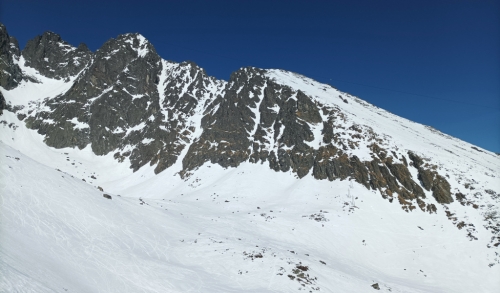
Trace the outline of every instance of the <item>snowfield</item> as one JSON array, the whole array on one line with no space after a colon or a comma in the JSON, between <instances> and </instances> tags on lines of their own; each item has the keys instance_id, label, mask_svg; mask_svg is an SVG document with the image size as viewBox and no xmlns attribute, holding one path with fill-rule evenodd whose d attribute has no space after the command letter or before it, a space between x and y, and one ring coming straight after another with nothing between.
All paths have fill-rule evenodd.
<instances>
[{"instance_id":1,"label":"snowfield","mask_svg":"<svg viewBox=\"0 0 500 293\"><path fill-rule=\"evenodd\" d=\"M110 201L95 187L70 174L41 164L1 143L1 206L1 284L6 292L212 292L291 292L301 288L326 292L371 292L371 284L378 283L382 290L396 292L491 292L498 284L499 266L488 267L488 252L483 241L471 241L445 217L418 212L406 213L398 205L381 199L379 195L355 183L318 181L310 177L299 181L288 174L269 171L266 166L247 164L236 169L224 170L217 165L205 166L190 181L185 182L163 173L146 181L143 187L121 190L122 196L112 191ZM303 284L290 279L298 265L307 267L308 283ZM354 208L347 193L357 196ZM488 234L484 232L477 235L480 240Z\"/></svg>"},{"instance_id":2,"label":"snowfield","mask_svg":"<svg viewBox=\"0 0 500 293\"><path fill-rule=\"evenodd\" d=\"M492 232L487 223L498 219L499 198L483 193L471 198L476 208L456 201L448 205L439 204L428 191L426 202L435 203L438 212L430 214L417 209L406 213L398 202L383 199L378 191L369 190L354 181L317 180L310 174L299 180L293 173L275 172L266 165L245 162L235 169L207 163L183 180L178 173L182 168L181 158L171 167L155 176L153 166L146 165L134 173L127 159L120 164L112 155L97 156L89 149L56 149L46 146L41 135L27 128L12 112L4 111L0 121L0 292L360 292L421 292L496 292L500 286L499 247L491 247ZM465 191L464 182L481 190L492 190L500 194L500 157L492 153L375 107L359 99L296 74L270 69L268 75L281 83L300 89L321 103L339 107L346 116L346 126L356 124L386 136L386 149L412 150L432 161L443 174L448 174L452 191ZM14 105L25 105L58 95L69 89L70 82L47 80L40 84L26 82L12 91L1 90L7 101ZM368 150L362 146L351 153L362 159L369 158ZM458 228L453 217L465 221L466 227ZM200 124L201 114L192 118L193 124ZM411 167L412 176L417 177L416 168ZM198 127L193 140L202 133ZM311 143L321 145L319 139Z\"/></svg>"},{"instance_id":3,"label":"snowfield","mask_svg":"<svg viewBox=\"0 0 500 293\"><path fill-rule=\"evenodd\" d=\"M113 196L110 201L90 182L91 178L77 175L76 169L89 170L93 167L92 160L78 162L79 167L61 164L62 169L46 166L1 142L1 210L0 283L5 292L289 292L299 290L331 292L372 292L372 284L378 283L382 291L403 292L493 292L499 285L499 266L488 267L488 260L492 251L486 248L488 232L478 227L478 241L468 241L465 230L459 230L440 212L430 215L420 211L404 212L396 202L390 203L357 183L345 181L319 181L309 176L299 180L286 173L277 173L262 165L247 163L236 169L223 169L217 165L204 165L186 182L167 171L151 177L136 185L121 187L117 182L105 184L104 192ZM148 177L148 171L143 169L133 174L122 173L124 182ZM481 215L463 207L472 223L480 221ZM52 155L66 156L66 150L52 150ZM306 277L304 283L296 280L301 272ZM355 196L354 207L349 193ZM307 267L307 271L301 271L298 266Z\"/></svg>"}]
</instances>

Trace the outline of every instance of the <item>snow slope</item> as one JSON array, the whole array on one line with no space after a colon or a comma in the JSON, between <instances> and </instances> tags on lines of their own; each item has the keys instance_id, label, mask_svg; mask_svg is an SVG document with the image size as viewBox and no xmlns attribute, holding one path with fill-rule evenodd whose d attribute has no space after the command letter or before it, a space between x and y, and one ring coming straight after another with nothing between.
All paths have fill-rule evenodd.
<instances>
[{"instance_id":1,"label":"snow slope","mask_svg":"<svg viewBox=\"0 0 500 293\"><path fill-rule=\"evenodd\" d=\"M289 292L299 289L348 292L372 292L371 284L378 283L382 291L404 292L492 292L499 284L499 266L488 267L488 256L491 252L485 246L487 231L478 228L478 241L470 241L440 212L431 215L421 212L405 213L397 204L382 200L379 195L355 183L319 181L309 177L299 180L288 174L273 172L263 165L246 163L236 169L223 169L217 165L205 165L186 182L165 172L152 176L142 184L121 190L127 197L111 193L112 200L106 199L98 189L74 176L39 163L1 142L1 208L0 287L9 292ZM297 282L297 265L308 266L306 282ZM482 215L469 213L470 220L475 221ZM356 196L354 208L348 193Z\"/></svg>"},{"instance_id":2,"label":"snow slope","mask_svg":"<svg viewBox=\"0 0 500 293\"><path fill-rule=\"evenodd\" d=\"M157 175L148 164L133 174L127 162L120 163L111 155L97 156L89 149L56 149L46 146L41 135L29 129L12 112L6 111L0 118L0 286L4 292L291 292L299 290L329 292L372 292L375 283L385 292L494 292L500 285L497 247L490 247L492 234L487 217L498 220L498 197L482 192L489 189L499 192L500 159L495 154L387 112L331 87L290 72L270 70L266 74L278 82L303 91L317 102L339 108L345 116L343 127L358 125L384 137L383 146L389 150L414 151L434 164L440 172L447 175L453 191L470 194L471 206L456 201L448 205L439 205L428 191L427 200L437 206L437 213L430 214L421 211L405 212L397 201L390 202L356 182L316 180L310 174L299 180L293 174L272 171L267 165L247 163L228 169L207 163L183 180L177 173L182 170L181 160ZM62 93L70 87L62 81L46 80L41 83L26 82L12 91L1 91L12 104L26 105ZM369 159L369 152L362 143L360 148L346 151L361 158ZM199 124L202 116L197 113L190 122ZM457 219L467 225L457 229ZM112 196L111 200L103 197L103 192ZM413 176L417 177L415 168L410 168ZM320 145L320 139L310 143Z\"/></svg>"}]
</instances>

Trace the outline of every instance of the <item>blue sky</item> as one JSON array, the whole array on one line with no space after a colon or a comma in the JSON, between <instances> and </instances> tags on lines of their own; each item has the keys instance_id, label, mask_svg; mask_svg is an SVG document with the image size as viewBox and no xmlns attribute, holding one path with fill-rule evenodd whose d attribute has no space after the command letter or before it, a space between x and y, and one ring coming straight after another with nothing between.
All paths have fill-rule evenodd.
<instances>
[{"instance_id":1,"label":"blue sky","mask_svg":"<svg viewBox=\"0 0 500 293\"><path fill-rule=\"evenodd\" d=\"M500 154L500 1L491 0L473 1L448 0L434 1L258 1L145 1L47 1L0 0L0 21L6 25L10 35L15 36L23 48L28 40L49 30L60 34L64 40L74 45L85 42L93 52L108 39L127 32L139 32L149 39L163 58L180 62L190 59L204 68L208 74L227 80L232 72L241 67L279 68L293 71L330 84L400 116L431 126L441 131Z\"/></svg>"}]
</instances>

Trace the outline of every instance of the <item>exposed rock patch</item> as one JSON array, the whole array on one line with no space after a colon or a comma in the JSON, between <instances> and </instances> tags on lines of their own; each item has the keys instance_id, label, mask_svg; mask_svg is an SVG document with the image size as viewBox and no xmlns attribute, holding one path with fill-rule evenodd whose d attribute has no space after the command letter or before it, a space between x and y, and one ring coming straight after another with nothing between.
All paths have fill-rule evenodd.
<instances>
[{"instance_id":1,"label":"exposed rock patch","mask_svg":"<svg viewBox=\"0 0 500 293\"><path fill-rule=\"evenodd\" d=\"M0 115L4 114L3 113L3 110L6 109L7 103L6 105L6 101L2 93L0 91Z\"/></svg>"},{"instance_id":2,"label":"exposed rock patch","mask_svg":"<svg viewBox=\"0 0 500 293\"><path fill-rule=\"evenodd\" d=\"M20 68L16 62L19 61L20 53L18 42L15 38L9 35L5 26L0 23L0 60L3 62L0 62L0 86L7 90L15 88L21 82L23 78L22 73Z\"/></svg>"},{"instance_id":3,"label":"exposed rock patch","mask_svg":"<svg viewBox=\"0 0 500 293\"><path fill-rule=\"evenodd\" d=\"M421 182L422 186L428 191L432 190L433 196L439 203L448 204L454 201L451 195L451 189L450 185L446 179L435 171L427 168L428 164L424 163L423 159L419 157L419 156L412 152L408 152L408 157L412 160L413 164L418 170L418 178Z\"/></svg>"},{"instance_id":4,"label":"exposed rock patch","mask_svg":"<svg viewBox=\"0 0 500 293\"><path fill-rule=\"evenodd\" d=\"M59 35L52 32L45 32L44 34L33 39L29 40L22 52L26 65L35 69L45 76L51 78L58 79L67 78L75 75L89 64L91 60L92 54L85 44L81 44L76 48L63 41Z\"/></svg>"},{"instance_id":5,"label":"exposed rock patch","mask_svg":"<svg viewBox=\"0 0 500 293\"><path fill-rule=\"evenodd\" d=\"M367 188L377 190L390 201L397 199L408 212L418 207L424 211L435 212L437 207L424 203L425 195L423 189L429 190L440 204L453 202L448 181L422 159L412 152L408 153L410 165L406 159L406 154L384 150L383 139L369 127L348 122L344 113L335 104L325 105L304 92L279 83L266 75L268 71L251 67L243 68L233 73L228 82L218 81L192 62L175 63L162 60L148 41L140 34L125 34L109 40L93 54L83 43L76 48L63 41L59 35L48 32L29 41L22 54L26 64L48 78L61 79L74 79L74 85L63 94L19 110L17 114L28 126L44 136L46 144L55 148L91 146L93 152L98 155L114 154L114 158L120 162L128 162L134 171L147 164L155 167L155 173L160 173L181 158L183 169L179 175L186 177L207 161L225 168L238 166L243 162L261 163L278 172L292 172L299 178L310 175L319 180L353 179ZM2 26L1 53L8 61L20 57L19 49ZM372 157L368 160L359 158L351 152L368 142ZM413 178L409 169L413 165L418 169L418 178ZM15 65L9 63L9 70L16 72ZM14 87L16 78L8 82ZM0 108L4 107L0 96ZM185 156L179 157L184 150Z\"/></svg>"}]
</instances>

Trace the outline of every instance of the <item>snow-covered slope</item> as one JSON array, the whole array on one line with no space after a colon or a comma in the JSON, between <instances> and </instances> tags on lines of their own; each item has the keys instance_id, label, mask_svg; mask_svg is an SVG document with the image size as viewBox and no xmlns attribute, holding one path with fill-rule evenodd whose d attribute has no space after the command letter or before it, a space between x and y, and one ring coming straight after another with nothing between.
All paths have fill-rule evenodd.
<instances>
[{"instance_id":1,"label":"snow-covered slope","mask_svg":"<svg viewBox=\"0 0 500 293\"><path fill-rule=\"evenodd\" d=\"M332 87L291 72L247 67L236 71L227 82L209 76L193 62L174 63L160 58L148 41L138 34L126 34L107 42L94 54L83 45L75 49L51 32L32 41L29 49L11 57L16 79L0 90L8 105L0 117L0 286L5 292L292 292L297 290L331 292L370 292L377 289L393 292L491 292L500 286L500 156L425 126L397 116ZM70 53L85 61L66 68L74 59ZM67 60L56 67L50 60ZM36 59L44 54L49 57L42 62Z\"/></svg>"},{"instance_id":2,"label":"snow-covered slope","mask_svg":"<svg viewBox=\"0 0 500 293\"><path fill-rule=\"evenodd\" d=\"M485 173L492 175L500 170L499 156L492 152L482 149L471 144L440 132L431 127L414 122L398 116L370 104L358 98L298 74L282 70L268 70L267 76L279 83L287 85L297 90L301 90L318 102L340 107L347 120L343 126L358 125L362 128L371 129L375 133L380 134L384 140L383 145L389 149L415 151L451 172L456 171L463 173L471 171L483 181L488 181L492 183L499 183L499 179L491 180L491 176L484 177ZM363 149L364 145L359 145L362 147L347 151L361 158L370 159L369 150ZM498 185L489 185L490 188L498 188Z\"/></svg>"},{"instance_id":3,"label":"snow-covered slope","mask_svg":"<svg viewBox=\"0 0 500 293\"><path fill-rule=\"evenodd\" d=\"M236 169L223 169L217 165L201 167L194 180L184 182L162 173L148 180L147 188L134 189L126 198L110 192L111 201L93 186L67 173L41 164L1 143L2 211L1 220L2 242L0 250L2 288L8 292L211 292L287 292L299 290L331 292L370 292L372 284L378 283L382 291L404 292L492 292L498 285L499 266L488 267L489 249L485 248L488 232L478 227L478 241L470 241L442 214L407 213L357 183L319 181L312 178L296 179L284 173L274 173L264 166L247 163ZM480 213L469 213L469 221L476 222L481 219ZM354 208L348 193L356 196Z\"/></svg>"},{"instance_id":4,"label":"snow-covered slope","mask_svg":"<svg viewBox=\"0 0 500 293\"><path fill-rule=\"evenodd\" d=\"M492 292L499 284L499 265L488 266L495 262L495 250L485 247L490 244L491 233L485 228L484 218L492 213L499 205L485 196L470 199L481 208L475 209L457 202L445 206L435 202L438 213L429 214L417 210L409 213L401 209L399 203L383 200L378 193L354 182L316 180L312 175L299 179L283 172L274 172L265 165L245 163L237 168L223 169L219 165L205 164L186 180L175 174L183 168L179 163L155 176L153 167L144 167L133 173L126 164L119 163L110 156L96 156L90 149L53 149L43 143L43 137L28 129L8 110L1 116L1 250L2 287L6 292L292 292L301 289L311 291L370 292L376 282L384 292ZM473 184L494 189L498 172L488 170L488 164L471 164L465 161L469 156L478 161L491 154L467 155L460 167L478 174ZM468 235L469 226L459 229L446 217L446 209L473 225L474 242ZM467 144L444 136L436 143ZM104 192L112 196L112 201L103 197L97 186L104 187ZM463 170L445 165L459 174ZM399 118L400 123L412 123Z\"/></svg>"}]
</instances>

